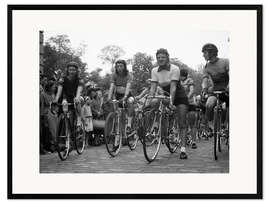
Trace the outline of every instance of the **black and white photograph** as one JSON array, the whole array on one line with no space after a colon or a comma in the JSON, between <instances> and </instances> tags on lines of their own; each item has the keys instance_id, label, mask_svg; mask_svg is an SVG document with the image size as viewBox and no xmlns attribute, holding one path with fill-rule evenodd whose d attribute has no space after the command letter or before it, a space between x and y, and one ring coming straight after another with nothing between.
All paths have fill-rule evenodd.
<instances>
[{"instance_id":1,"label":"black and white photograph","mask_svg":"<svg viewBox=\"0 0 270 203\"><path fill-rule=\"evenodd\" d=\"M127 173L229 173L229 53L230 37L227 32L207 31L178 32L170 33L168 37L165 31L150 33L143 31L120 26L116 29L111 29L109 33L104 33L98 28L99 24L93 24L91 33L61 32L40 31L40 167L40 173ZM112 14L111 21L119 21ZM72 46L72 42L79 44Z\"/></svg>"},{"instance_id":2,"label":"black and white photograph","mask_svg":"<svg viewBox=\"0 0 270 203\"><path fill-rule=\"evenodd\" d=\"M13 184L9 189L10 198L25 194L48 194L47 198L58 197L67 197L72 194L76 197L83 194L80 198L101 198L101 193L106 198L156 198L151 194L157 194L159 198L191 198L192 194L199 198L261 198L261 188L262 140L261 117L262 84L260 80L262 68L261 20L262 16L262 5L238 6L227 6L135 5L85 5L31 6L9 5L9 31L13 37L9 39L9 64L12 89L12 101L16 101L12 107L12 134L9 140L9 151L12 155L9 165L14 171L9 173ZM24 163L20 148L26 148L25 155L30 155ZM78 185L84 181L83 188L71 188L67 185ZM24 103L20 97L33 99ZM173 182L171 189L162 187ZM31 89L30 93L23 93L22 89ZM25 180L29 181L29 186L22 185ZM92 181L91 187L86 183ZM22 76L30 79L23 80Z\"/></svg>"}]
</instances>

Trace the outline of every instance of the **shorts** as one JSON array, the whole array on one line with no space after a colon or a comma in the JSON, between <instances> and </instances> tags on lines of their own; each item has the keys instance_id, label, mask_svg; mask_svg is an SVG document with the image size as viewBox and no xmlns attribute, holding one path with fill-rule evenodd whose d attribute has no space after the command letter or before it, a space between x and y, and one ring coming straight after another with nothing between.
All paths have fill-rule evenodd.
<instances>
[{"instance_id":1,"label":"shorts","mask_svg":"<svg viewBox=\"0 0 270 203\"><path fill-rule=\"evenodd\" d=\"M124 99L122 98L126 95L124 94L116 93L115 95L115 99L119 101L119 100ZM123 108L123 104L121 101L119 104L120 109L121 108ZM131 93L129 93L127 98L131 97L132 96Z\"/></svg>"},{"instance_id":2,"label":"shorts","mask_svg":"<svg viewBox=\"0 0 270 203\"><path fill-rule=\"evenodd\" d=\"M189 105L189 102L187 97L175 97L174 103L172 103L176 106L180 105L181 104Z\"/></svg>"}]
</instances>

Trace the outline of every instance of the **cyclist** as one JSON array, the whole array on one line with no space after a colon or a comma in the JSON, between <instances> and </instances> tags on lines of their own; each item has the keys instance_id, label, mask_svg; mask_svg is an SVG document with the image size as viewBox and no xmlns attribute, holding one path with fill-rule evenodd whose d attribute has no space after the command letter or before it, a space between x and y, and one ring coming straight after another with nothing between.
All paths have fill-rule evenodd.
<instances>
[{"instance_id":1,"label":"cyclist","mask_svg":"<svg viewBox=\"0 0 270 203\"><path fill-rule=\"evenodd\" d=\"M84 84L83 80L79 77L79 67L78 63L72 61L67 64L66 69L66 76L60 78L57 92L54 103L55 102L57 103L61 96L62 102L62 104L67 103L75 103L77 111L76 110L77 121L77 125L80 126L82 121L81 120L81 104L82 100L81 93L83 89L83 84ZM71 109L74 110L73 106L71 106Z\"/></svg>"},{"instance_id":2,"label":"cyclist","mask_svg":"<svg viewBox=\"0 0 270 203\"><path fill-rule=\"evenodd\" d=\"M189 102L189 111L187 115L187 124L190 129L192 144L191 143L192 149L196 149L197 148L196 141L196 122L197 118L195 101L194 88L194 82L190 75L188 74L188 70L186 69L181 69L180 72L180 76L181 84L184 88Z\"/></svg>"},{"instance_id":3,"label":"cyclist","mask_svg":"<svg viewBox=\"0 0 270 203\"><path fill-rule=\"evenodd\" d=\"M170 63L169 58L169 54L167 50L163 48L157 50L156 55L158 66L152 69L151 74L151 83L150 96L154 96L158 85L166 92L170 92L170 105L172 109L176 107L177 111L178 121L179 121L178 125L179 125L180 132L179 132L182 145L180 149L180 159L187 159L186 148L185 149L186 141L186 116L188 109L188 100L183 87L180 82L180 71L178 67Z\"/></svg>"},{"instance_id":4,"label":"cyclist","mask_svg":"<svg viewBox=\"0 0 270 203\"><path fill-rule=\"evenodd\" d=\"M146 82L146 84L147 86L143 88L143 89L140 94L135 97L136 100L140 100L144 105L145 102L145 107L148 107L149 106L149 102L147 101L146 100L146 96L150 93L151 83L151 79L148 79ZM163 95L164 93L164 92L160 86L157 86L156 96L157 95Z\"/></svg>"},{"instance_id":5,"label":"cyclist","mask_svg":"<svg viewBox=\"0 0 270 203\"><path fill-rule=\"evenodd\" d=\"M110 101L114 93L116 100L120 100L124 102L128 101L128 112L127 117L128 121L127 126L127 130L126 128L127 133L131 131L131 126L132 118L134 114L134 110L132 100L135 100L133 99L128 99L132 96L131 93L131 83L133 78L130 72L128 71L126 61L124 60L117 60L115 64L115 71L112 75L111 79L111 83L108 96L108 101Z\"/></svg>"},{"instance_id":6,"label":"cyclist","mask_svg":"<svg viewBox=\"0 0 270 203\"><path fill-rule=\"evenodd\" d=\"M218 55L218 50L215 44L207 43L202 48L203 56L207 62L204 69L203 74L202 88L204 93L207 94L209 93L209 97L207 98L206 105L206 120L208 121L208 125L212 130L213 128L213 111L214 107L216 104L217 98L209 92L208 93L209 88L208 90L209 79L211 79L213 83L212 91L224 91L228 90L229 78L229 59L225 58L219 58ZM227 94L223 94L219 96L222 102L226 102L226 105L228 108L229 104L229 97Z\"/></svg>"}]
</instances>

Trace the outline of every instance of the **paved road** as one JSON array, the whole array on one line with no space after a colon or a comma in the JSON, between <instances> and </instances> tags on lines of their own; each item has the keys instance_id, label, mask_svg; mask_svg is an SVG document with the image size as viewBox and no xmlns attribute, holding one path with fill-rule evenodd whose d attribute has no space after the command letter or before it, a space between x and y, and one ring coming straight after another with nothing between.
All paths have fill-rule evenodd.
<instances>
[{"instance_id":1,"label":"paved road","mask_svg":"<svg viewBox=\"0 0 270 203\"><path fill-rule=\"evenodd\" d=\"M141 143L137 146L136 151L130 151L127 145L123 147L117 157L111 158L107 152L105 145L99 146L89 146L82 155L78 155L75 150L71 152L66 161L61 161L59 158L57 153L42 155L40 155L40 172L43 173L229 173L229 155L228 148L224 148L223 152L218 154L218 161L213 160L212 144L212 140L203 140L197 143L198 147L197 149L192 149L187 146L188 160L179 160L179 149L176 153L172 154L167 149L165 144L161 146L157 159L153 163L149 164L144 157L143 150Z\"/></svg>"}]
</instances>

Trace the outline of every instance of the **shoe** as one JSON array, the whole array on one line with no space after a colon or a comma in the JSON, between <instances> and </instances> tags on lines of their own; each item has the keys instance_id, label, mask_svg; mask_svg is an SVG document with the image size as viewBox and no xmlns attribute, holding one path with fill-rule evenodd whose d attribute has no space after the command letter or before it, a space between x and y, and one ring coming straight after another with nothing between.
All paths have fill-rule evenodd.
<instances>
[{"instance_id":1,"label":"shoe","mask_svg":"<svg viewBox=\"0 0 270 203\"><path fill-rule=\"evenodd\" d=\"M56 151L56 147L53 143L50 147L50 152L53 153Z\"/></svg>"},{"instance_id":2,"label":"shoe","mask_svg":"<svg viewBox=\"0 0 270 203\"><path fill-rule=\"evenodd\" d=\"M192 144L192 149L196 149L197 147L196 143L194 141Z\"/></svg>"},{"instance_id":3,"label":"shoe","mask_svg":"<svg viewBox=\"0 0 270 203\"><path fill-rule=\"evenodd\" d=\"M180 159L187 159L187 154L185 152L181 152L180 155Z\"/></svg>"},{"instance_id":4,"label":"shoe","mask_svg":"<svg viewBox=\"0 0 270 203\"><path fill-rule=\"evenodd\" d=\"M130 126L127 126L126 129L126 134L130 134L131 132L132 131Z\"/></svg>"},{"instance_id":5,"label":"shoe","mask_svg":"<svg viewBox=\"0 0 270 203\"><path fill-rule=\"evenodd\" d=\"M45 150L43 149L42 149L40 151L40 155L45 155L49 153Z\"/></svg>"}]
</instances>

